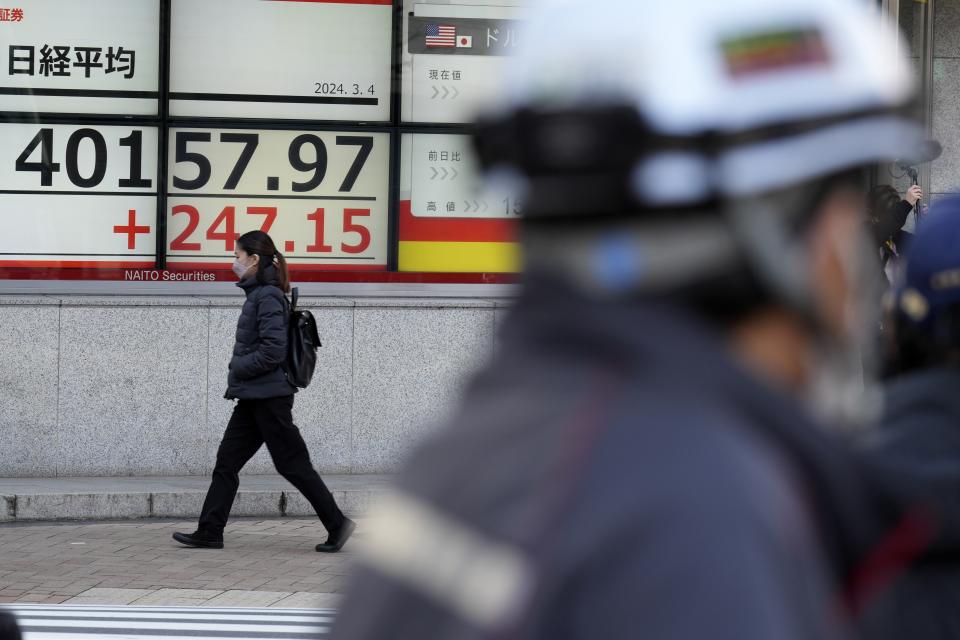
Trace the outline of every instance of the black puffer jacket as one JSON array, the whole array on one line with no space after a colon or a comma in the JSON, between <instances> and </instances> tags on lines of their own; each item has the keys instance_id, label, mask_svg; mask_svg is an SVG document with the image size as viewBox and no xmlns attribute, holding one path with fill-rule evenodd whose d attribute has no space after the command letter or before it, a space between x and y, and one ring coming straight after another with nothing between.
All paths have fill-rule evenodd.
<instances>
[{"instance_id":1,"label":"black puffer jacket","mask_svg":"<svg viewBox=\"0 0 960 640\"><path fill-rule=\"evenodd\" d=\"M246 300L238 320L233 356L229 366L228 387L225 397L229 399L260 399L292 395L297 388L290 384L282 367L287 353L287 305L274 266L268 266L265 273L264 284L259 284L254 276L243 279L237 284L246 292Z\"/></svg>"}]
</instances>

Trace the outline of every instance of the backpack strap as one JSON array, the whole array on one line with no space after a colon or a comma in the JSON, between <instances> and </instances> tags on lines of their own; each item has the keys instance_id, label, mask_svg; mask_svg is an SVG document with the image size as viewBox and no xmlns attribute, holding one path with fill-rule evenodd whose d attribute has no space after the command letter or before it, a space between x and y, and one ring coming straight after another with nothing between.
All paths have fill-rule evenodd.
<instances>
[{"instance_id":1,"label":"backpack strap","mask_svg":"<svg viewBox=\"0 0 960 640\"><path fill-rule=\"evenodd\" d=\"M291 289L291 312L296 311L298 299L299 295L297 286Z\"/></svg>"}]
</instances>

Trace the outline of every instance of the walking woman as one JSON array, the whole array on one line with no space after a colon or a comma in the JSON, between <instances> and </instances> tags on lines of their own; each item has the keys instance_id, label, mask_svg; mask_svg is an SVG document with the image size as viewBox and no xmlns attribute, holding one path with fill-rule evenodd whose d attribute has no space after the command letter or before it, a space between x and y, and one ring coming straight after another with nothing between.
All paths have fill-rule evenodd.
<instances>
[{"instance_id":1,"label":"walking woman","mask_svg":"<svg viewBox=\"0 0 960 640\"><path fill-rule=\"evenodd\" d=\"M335 552L341 549L354 530L355 523L343 515L331 494L312 465L306 445L292 419L293 395L297 390L288 380L283 369L287 348L288 309L284 294L290 290L287 264L269 236L261 231L251 231L237 238L233 268L247 297L237 324L236 340L229 368L226 398L238 400L218 450L211 483L202 510L197 531L190 534L175 532L172 537L178 542L191 547L223 549L223 533L239 484L238 473L265 442L277 471L307 498L329 534L327 541L315 547L319 552Z\"/></svg>"}]
</instances>

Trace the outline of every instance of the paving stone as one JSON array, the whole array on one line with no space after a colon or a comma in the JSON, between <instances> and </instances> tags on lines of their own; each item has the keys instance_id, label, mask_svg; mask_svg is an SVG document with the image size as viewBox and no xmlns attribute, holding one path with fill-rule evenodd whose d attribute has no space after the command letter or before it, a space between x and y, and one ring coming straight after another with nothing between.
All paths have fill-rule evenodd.
<instances>
[{"instance_id":1,"label":"paving stone","mask_svg":"<svg viewBox=\"0 0 960 640\"><path fill-rule=\"evenodd\" d=\"M314 518L232 518L225 532L225 550L186 549L170 539L173 531L193 530L196 522L166 521L105 522L48 524L28 523L0 526L0 602L12 602L25 598L31 601L60 601L72 604L107 605L129 604L188 605L245 600L252 604L235 606L291 606L310 601L309 592L325 593L343 590L344 576L353 565L355 549L351 543L340 554L320 555L313 550L323 528Z\"/></svg>"},{"instance_id":2,"label":"paving stone","mask_svg":"<svg viewBox=\"0 0 960 640\"><path fill-rule=\"evenodd\" d=\"M129 603L136 606L197 606L222 594L222 590L206 589L202 590L190 589L179 589L163 588Z\"/></svg>"},{"instance_id":3,"label":"paving stone","mask_svg":"<svg viewBox=\"0 0 960 640\"><path fill-rule=\"evenodd\" d=\"M270 591L242 590L229 590L203 603L202 606L221 607L268 607L294 594L290 592Z\"/></svg>"},{"instance_id":4,"label":"paving stone","mask_svg":"<svg viewBox=\"0 0 960 640\"><path fill-rule=\"evenodd\" d=\"M343 596L341 594L329 593L313 593L297 592L269 606L281 608L337 608Z\"/></svg>"},{"instance_id":5,"label":"paving stone","mask_svg":"<svg viewBox=\"0 0 960 640\"><path fill-rule=\"evenodd\" d=\"M86 590L76 597L70 599L65 602L67 604L91 604L114 605L125 605L130 604L138 599L149 595L153 591L142 589L102 588L94 588Z\"/></svg>"}]
</instances>

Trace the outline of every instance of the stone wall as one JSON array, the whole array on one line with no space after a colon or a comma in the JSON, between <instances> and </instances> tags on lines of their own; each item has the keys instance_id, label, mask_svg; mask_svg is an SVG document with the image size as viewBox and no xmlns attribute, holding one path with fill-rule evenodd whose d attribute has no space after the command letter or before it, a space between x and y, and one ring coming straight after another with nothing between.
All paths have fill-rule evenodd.
<instances>
[{"instance_id":1,"label":"stone wall","mask_svg":"<svg viewBox=\"0 0 960 640\"><path fill-rule=\"evenodd\" d=\"M32 296L0 296L0 477L192 475L209 473L233 404L223 398L228 360L242 297ZM493 354L496 325L507 303L492 300L362 299L306 299L300 301L316 315L322 342L318 371L311 386L297 394L295 417L320 471L331 473L377 473L393 471L413 444L442 416L473 369ZM273 468L264 449L248 464L247 473L271 473Z\"/></svg>"},{"instance_id":2,"label":"stone wall","mask_svg":"<svg viewBox=\"0 0 960 640\"><path fill-rule=\"evenodd\" d=\"M934 95L933 136L943 144L944 154L932 164L931 189L935 200L943 195L957 190L960 186L960 3L956 0L938 0L935 5L934 62Z\"/></svg>"}]
</instances>

